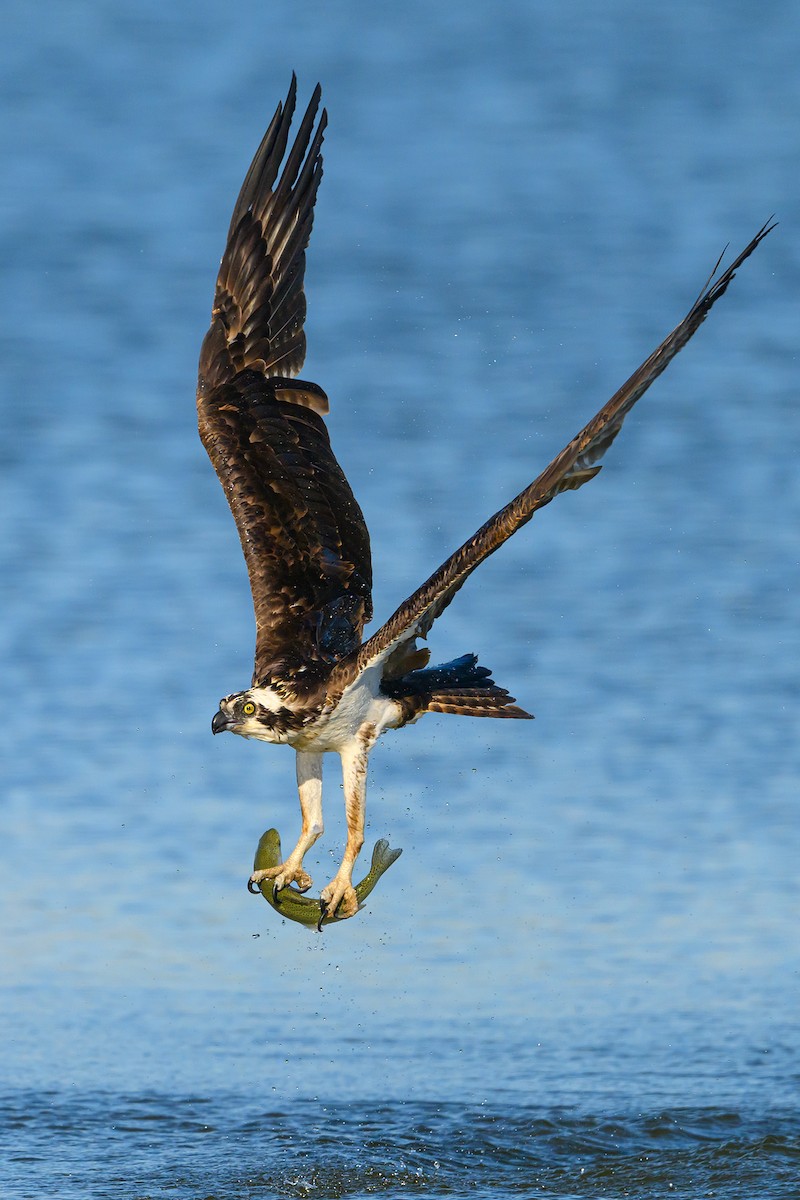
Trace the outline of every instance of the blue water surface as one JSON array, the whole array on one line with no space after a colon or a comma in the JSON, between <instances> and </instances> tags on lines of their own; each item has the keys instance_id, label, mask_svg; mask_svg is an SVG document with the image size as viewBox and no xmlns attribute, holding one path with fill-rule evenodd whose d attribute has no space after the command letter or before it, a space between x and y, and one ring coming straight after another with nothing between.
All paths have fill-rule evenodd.
<instances>
[{"instance_id":1,"label":"blue water surface","mask_svg":"<svg viewBox=\"0 0 800 1200\"><path fill-rule=\"evenodd\" d=\"M793 4L503 3L369 5L360 0L244 0L231 11L203 0L77 0L41 7L10 0L0 50L0 230L4 283L0 407L3 711L0 1122L5 1197L212 1198L364 1195L796 1197L800 1172L798 721L800 436L797 413L799 12ZM472 578L430 636L436 661L474 650L537 720L528 724L431 717L384 740L371 758L368 843L383 835L405 851L356 919L317 934L282 920L244 887L260 832L275 824L289 843L299 821L291 752L209 734L218 698L249 682L254 625L241 550L222 492L195 433L193 379L225 233L240 179L294 68L303 99L320 79L329 111L324 174L308 266L308 376L331 395L330 435L372 529L379 620L550 459L686 312L727 241L736 252L774 210L780 221L694 339L627 422L597 481L547 508ZM326 834L306 862L320 887L336 868L345 832L336 760L326 764Z\"/></svg>"}]
</instances>

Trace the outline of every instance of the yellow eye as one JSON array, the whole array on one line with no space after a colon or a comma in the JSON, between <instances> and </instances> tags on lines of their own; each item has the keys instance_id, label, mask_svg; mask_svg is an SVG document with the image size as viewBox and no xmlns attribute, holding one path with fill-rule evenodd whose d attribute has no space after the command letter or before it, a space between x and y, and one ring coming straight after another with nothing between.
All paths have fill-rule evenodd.
<instances>
[{"instance_id":1,"label":"yellow eye","mask_svg":"<svg viewBox=\"0 0 800 1200\"><path fill-rule=\"evenodd\" d=\"M254 714L256 710L254 702L248 701L243 706L242 710L244 714L249 716Z\"/></svg>"}]
</instances>

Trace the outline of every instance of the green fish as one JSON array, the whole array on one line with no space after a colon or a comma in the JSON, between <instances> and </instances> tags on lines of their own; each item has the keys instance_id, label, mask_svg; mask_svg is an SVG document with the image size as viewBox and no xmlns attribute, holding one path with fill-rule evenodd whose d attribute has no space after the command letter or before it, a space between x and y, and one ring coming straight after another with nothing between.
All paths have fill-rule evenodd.
<instances>
[{"instance_id":1,"label":"green fish","mask_svg":"<svg viewBox=\"0 0 800 1200\"><path fill-rule=\"evenodd\" d=\"M293 921L309 926L314 926L321 932L323 925L346 919L335 916L324 916L320 900L305 896L291 885L274 893L272 880L267 879L257 886L262 895L276 912ZM381 839L375 843L369 872L355 888L360 907L372 891L380 878L402 853L401 849L390 849L387 839ZM260 839L254 859L254 870L276 867L282 862L281 844L278 832L273 828L265 832Z\"/></svg>"}]
</instances>

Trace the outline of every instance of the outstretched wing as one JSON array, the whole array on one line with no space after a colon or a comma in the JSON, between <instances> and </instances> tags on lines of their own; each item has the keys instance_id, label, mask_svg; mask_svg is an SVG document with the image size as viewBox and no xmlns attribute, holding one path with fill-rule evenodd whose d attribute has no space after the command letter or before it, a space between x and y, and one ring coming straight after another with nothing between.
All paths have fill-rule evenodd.
<instances>
[{"instance_id":1,"label":"outstretched wing","mask_svg":"<svg viewBox=\"0 0 800 1200\"><path fill-rule=\"evenodd\" d=\"M424 637L474 569L560 492L579 488L602 469L597 464L619 432L626 415L697 330L716 301L724 294L736 271L774 226L769 220L733 262L715 281L721 258L690 312L574 439L556 457L530 486L493 516L424 583L398 609L374 635L337 667L331 680L331 688L341 692L366 667L380 663L418 636Z\"/></svg>"},{"instance_id":2,"label":"outstretched wing","mask_svg":"<svg viewBox=\"0 0 800 1200\"><path fill-rule=\"evenodd\" d=\"M296 98L294 75L286 102L278 107L249 169L235 206L217 281L211 323L200 354L197 401L200 436L221 481L237 525L247 565L256 615L255 683L268 680L307 686L360 643L363 624L371 617L371 566L369 540L363 517L331 449L323 416L329 409L326 395L318 385L293 378L303 365L305 354L305 257L322 169L321 145L326 122L325 110L316 121L321 92L317 85L288 156L287 147Z\"/></svg>"}]
</instances>

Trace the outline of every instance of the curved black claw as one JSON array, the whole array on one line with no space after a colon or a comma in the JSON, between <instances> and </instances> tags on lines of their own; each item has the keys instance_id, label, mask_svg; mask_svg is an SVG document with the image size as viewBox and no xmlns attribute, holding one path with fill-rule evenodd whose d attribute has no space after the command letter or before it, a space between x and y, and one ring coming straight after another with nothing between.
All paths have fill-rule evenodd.
<instances>
[{"instance_id":1,"label":"curved black claw","mask_svg":"<svg viewBox=\"0 0 800 1200\"><path fill-rule=\"evenodd\" d=\"M255 895L260 894L260 889L259 885L250 878L247 882L247 889L250 893Z\"/></svg>"},{"instance_id":2,"label":"curved black claw","mask_svg":"<svg viewBox=\"0 0 800 1200\"><path fill-rule=\"evenodd\" d=\"M273 902L276 906L280 906L279 891L277 880L274 880L272 888L272 896Z\"/></svg>"},{"instance_id":3,"label":"curved black claw","mask_svg":"<svg viewBox=\"0 0 800 1200\"><path fill-rule=\"evenodd\" d=\"M323 922L329 915L328 909L324 901L320 900L320 916L316 927L318 932L321 933L323 929Z\"/></svg>"}]
</instances>

